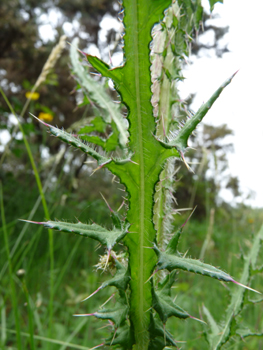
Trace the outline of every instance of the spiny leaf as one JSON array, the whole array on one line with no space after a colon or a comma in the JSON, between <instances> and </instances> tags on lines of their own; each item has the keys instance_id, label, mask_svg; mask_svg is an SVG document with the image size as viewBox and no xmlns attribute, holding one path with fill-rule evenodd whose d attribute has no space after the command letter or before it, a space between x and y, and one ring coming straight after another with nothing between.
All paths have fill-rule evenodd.
<instances>
[{"instance_id":1,"label":"spiny leaf","mask_svg":"<svg viewBox=\"0 0 263 350\"><path fill-rule=\"evenodd\" d=\"M216 322L208 309L204 306L203 307L203 311L205 316L206 316L208 324L210 328L211 332L209 332L207 331L207 327L205 327L204 334L205 337L207 342L209 343L211 349L214 349L214 347L217 341L220 336L222 329Z\"/></svg>"},{"instance_id":2,"label":"spiny leaf","mask_svg":"<svg viewBox=\"0 0 263 350\"><path fill-rule=\"evenodd\" d=\"M102 147L104 150L108 152L116 150L119 144L118 139L118 131L115 123L112 120L111 125L112 131L109 136L105 139L102 138L98 136L92 135L79 135L80 138L84 140L92 143Z\"/></svg>"},{"instance_id":3,"label":"spiny leaf","mask_svg":"<svg viewBox=\"0 0 263 350\"><path fill-rule=\"evenodd\" d=\"M116 304L114 308L110 309L103 309L99 311L89 314L77 314L73 316L81 317L90 316L94 316L100 319L105 319L110 320L115 323L115 328L117 328L123 325L124 325L128 315L128 311L129 309L126 303L124 303L122 299L121 297L117 303L116 301Z\"/></svg>"},{"instance_id":4,"label":"spiny leaf","mask_svg":"<svg viewBox=\"0 0 263 350\"><path fill-rule=\"evenodd\" d=\"M152 85L151 90L153 94L151 100L153 107L153 113L156 119L156 130L155 137L161 139L166 136L173 127L172 125L178 123L179 113L181 105L177 87L177 82L183 79L181 71L181 62L189 52L189 46L184 44L192 39L184 34L192 32L194 19L193 12L197 17L202 15L202 13L197 14L197 8L192 11L193 7L199 5L199 0L194 4L190 1L185 5L175 1L165 10L165 16L163 22L154 26L152 33L153 39L151 45L151 71ZM174 219L172 215L172 203L174 199L173 195L175 183L174 176L175 158L169 158L166 163L164 169L160 175L159 182L156 187L154 211L154 222L157 233L156 241L159 247L164 249L168 241L168 237L172 231L172 223ZM180 19L187 17L186 22Z\"/></svg>"},{"instance_id":5,"label":"spiny leaf","mask_svg":"<svg viewBox=\"0 0 263 350\"><path fill-rule=\"evenodd\" d=\"M160 350L169 345L177 347L176 341L174 340L172 335L166 330L164 325L158 320L151 315L150 329L149 330L151 336L151 340L149 346L149 350L152 349Z\"/></svg>"},{"instance_id":6,"label":"spiny leaf","mask_svg":"<svg viewBox=\"0 0 263 350\"><path fill-rule=\"evenodd\" d=\"M118 145L118 138L116 134L115 133L111 133L107 139L104 139L98 136L92 135L84 135L86 136L81 135L79 136L81 139L86 141L97 145L102 147L106 152L114 151Z\"/></svg>"},{"instance_id":7,"label":"spiny leaf","mask_svg":"<svg viewBox=\"0 0 263 350\"><path fill-rule=\"evenodd\" d=\"M201 106L195 115L188 119L187 119L185 123L181 125L179 129L175 132L171 132L171 137L167 136L168 142L165 142L159 139L158 139L164 147L169 148L175 147L181 155L183 157L185 151L188 146L188 140L192 133L196 128L197 126L202 120L219 96L226 86L229 85L233 78L237 72L235 72L228 80L221 85L206 103Z\"/></svg>"},{"instance_id":8,"label":"spiny leaf","mask_svg":"<svg viewBox=\"0 0 263 350\"><path fill-rule=\"evenodd\" d=\"M177 144L180 151L183 151L188 147L187 142L190 136L197 126L202 120L214 103L217 100L221 93L227 85L229 85L232 80L236 74L238 72L235 72L228 80L221 85L206 103L201 106L195 115L191 118L187 119L183 127L179 130L177 135L174 141L176 145Z\"/></svg>"},{"instance_id":9,"label":"spiny leaf","mask_svg":"<svg viewBox=\"0 0 263 350\"><path fill-rule=\"evenodd\" d=\"M124 266L115 258L116 273L115 273L114 277L108 280L103 282L101 286L94 292L82 301L84 301L88 299L94 295L100 290L108 286L113 286L117 288L118 290L122 290L125 291L130 280L130 276L128 270L128 268Z\"/></svg>"},{"instance_id":10,"label":"spiny leaf","mask_svg":"<svg viewBox=\"0 0 263 350\"><path fill-rule=\"evenodd\" d=\"M47 228L53 229L66 232L71 232L82 236L91 238L98 241L103 245L105 245L110 251L114 245L124 238L128 231L126 229L122 231L118 229L114 228L110 231L106 229L101 226L94 223L90 225L81 223L82 222L74 223L70 223L58 221L36 222L30 221L31 223L40 224ZM25 219L21 221L26 221Z\"/></svg>"},{"instance_id":11,"label":"spiny leaf","mask_svg":"<svg viewBox=\"0 0 263 350\"><path fill-rule=\"evenodd\" d=\"M166 251L169 254L175 254L177 252L177 248L179 241L181 235L183 231L183 227L180 227L175 233L171 239L170 240L167 246Z\"/></svg>"},{"instance_id":12,"label":"spiny leaf","mask_svg":"<svg viewBox=\"0 0 263 350\"><path fill-rule=\"evenodd\" d=\"M123 229L123 225L125 225L125 224L120 218L117 212L116 212L112 210L111 211L111 215L110 215L114 226L118 229Z\"/></svg>"},{"instance_id":13,"label":"spiny leaf","mask_svg":"<svg viewBox=\"0 0 263 350\"><path fill-rule=\"evenodd\" d=\"M122 221L120 218L119 214L112 209L109 204L105 198L102 193L100 193L102 197L110 211L111 214L110 214L114 227L121 230L126 229L124 228L128 223L126 221Z\"/></svg>"},{"instance_id":14,"label":"spiny leaf","mask_svg":"<svg viewBox=\"0 0 263 350\"><path fill-rule=\"evenodd\" d=\"M179 348L175 345L171 344L171 341L166 341L166 334L162 335L164 336L156 336L152 337L150 342L149 347L148 349L155 350L171 349L171 347L174 348L178 349ZM137 348L133 348L133 350L137 350Z\"/></svg>"},{"instance_id":15,"label":"spiny leaf","mask_svg":"<svg viewBox=\"0 0 263 350\"><path fill-rule=\"evenodd\" d=\"M202 23L203 12L203 8L201 4L201 0L197 1L197 8L194 14L195 30L196 28L197 32L200 26L201 21Z\"/></svg>"},{"instance_id":16,"label":"spiny leaf","mask_svg":"<svg viewBox=\"0 0 263 350\"><path fill-rule=\"evenodd\" d=\"M110 321L114 322L116 328L120 327L126 321L128 314L128 306L126 305L116 303L116 305L114 308L110 309L103 309L100 311L95 312L93 315L98 318L103 319L112 320Z\"/></svg>"},{"instance_id":17,"label":"spiny leaf","mask_svg":"<svg viewBox=\"0 0 263 350\"><path fill-rule=\"evenodd\" d=\"M127 325L126 325L119 327L115 332L113 336L113 337L107 339L105 343L105 345L111 346L115 345L119 345L123 348L121 349L131 349L132 347L133 342L132 341L130 327Z\"/></svg>"},{"instance_id":18,"label":"spiny leaf","mask_svg":"<svg viewBox=\"0 0 263 350\"><path fill-rule=\"evenodd\" d=\"M66 143L79 149L85 153L91 156L97 160L99 165L107 164L111 162L112 160L113 159L108 159L105 157L101 155L92 148L86 144L84 143L78 138L63 130L61 130L46 123L34 116L37 120L49 128L50 133L56 137L57 137Z\"/></svg>"},{"instance_id":19,"label":"spiny leaf","mask_svg":"<svg viewBox=\"0 0 263 350\"><path fill-rule=\"evenodd\" d=\"M153 295L153 307L157 312L164 325L169 317L173 316L184 319L189 318L189 317L200 321L192 316L175 303L171 297L171 288L174 282L176 271L173 271L165 277L158 285L158 289L156 292L153 287L152 293Z\"/></svg>"},{"instance_id":20,"label":"spiny leaf","mask_svg":"<svg viewBox=\"0 0 263 350\"><path fill-rule=\"evenodd\" d=\"M263 336L263 332L252 332L249 328L245 327L241 328L241 326L240 324L237 330L236 329L236 334L238 334L242 339L248 337L252 336L261 337Z\"/></svg>"},{"instance_id":21,"label":"spiny leaf","mask_svg":"<svg viewBox=\"0 0 263 350\"><path fill-rule=\"evenodd\" d=\"M218 336L221 330L219 326L217 324L210 312L203 304L203 311L206 317L207 317L208 323L212 331L212 334Z\"/></svg>"},{"instance_id":22,"label":"spiny leaf","mask_svg":"<svg viewBox=\"0 0 263 350\"><path fill-rule=\"evenodd\" d=\"M101 288L105 288L107 286L115 286L118 290L122 290L125 291L130 280L130 276L128 270L129 269L122 264L115 258L115 265L117 270L115 276L111 279L107 281L103 282Z\"/></svg>"},{"instance_id":23,"label":"spiny leaf","mask_svg":"<svg viewBox=\"0 0 263 350\"><path fill-rule=\"evenodd\" d=\"M86 134L95 131L104 133L106 130L107 125L110 125L104 121L102 117L96 117L89 121L89 125L87 125L83 127L78 131L78 135L81 136L83 136L80 134Z\"/></svg>"},{"instance_id":24,"label":"spiny leaf","mask_svg":"<svg viewBox=\"0 0 263 350\"><path fill-rule=\"evenodd\" d=\"M87 54L85 54L88 61L93 67L95 69L99 72L105 77L107 77L113 80L117 86L122 84L123 86L122 78L123 76L121 72L122 68L122 67L113 68L111 69L109 65L103 61L98 58L98 57Z\"/></svg>"},{"instance_id":25,"label":"spiny leaf","mask_svg":"<svg viewBox=\"0 0 263 350\"><path fill-rule=\"evenodd\" d=\"M160 291L166 295L169 296L171 296L171 289L174 283L176 274L177 274L177 271L174 270L166 276L165 277L163 280L158 283L158 291Z\"/></svg>"},{"instance_id":26,"label":"spiny leaf","mask_svg":"<svg viewBox=\"0 0 263 350\"><path fill-rule=\"evenodd\" d=\"M212 265L206 264L198 260L193 259L189 258L184 258L177 256L161 252L155 245L154 249L158 257L158 261L157 266L158 270L165 269L172 271L175 269L180 269L214 278L228 282L235 282L231 276L217 268L213 267Z\"/></svg>"},{"instance_id":27,"label":"spiny leaf","mask_svg":"<svg viewBox=\"0 0 263 350\"><path fill-rule=\"evenodd\" d=\"M246 300L246 303L249 304L254 304L261 303L263 300L263 298L259 298L261 299L250 299Z\"/></svg>"},{"instance_id":28,"label":"spiny leaf","mask_svg":"<svg viewBox=\"0 0 263 350\"><path fill-rule=\"evenodd\" d=\"M103 115L105 122L109 123L113 120L116 125L119 132L119 139L121 147L126 147L128 140L128 134L124 119L121 113L119 105L113 102L110 97L106 92L102 85L97 82L88 75L84 67L79 61L78 46L78 40L79 39L75 38L72 43L70 53L71 60L73 67L73 71L76 75L82 87L87 90L91 97L98 105L102 110Z\"/></svg>"},{"instance_id":29,"label":"spiny leaf","mask_svg":"<svg viewBox=\"0 0 263 350\"><path fill-rule=\"evenodd\" d=\"M170 240L165 250L167 254L176 254L177 252L177 248L179 241L181 235L184 227L191 217L195 209L194 209L190 215L180 228L178 229Z\"/></svg>"},{"instance_id":30,"label":"spiny leaf","mask_svg":"<svg viewBox=\"0 0 263 350\"><path fill-rule=\"evenodd\" d=\"M153 295L153 308L155 309L164 325L168 321L166 320L172 316L173 316L184 319L191 317L188 313L179 306L175 304L170 296L164 295L166 294L159 292L155 292L154 290L152 291Z\"/></svg>"}]
</instances>

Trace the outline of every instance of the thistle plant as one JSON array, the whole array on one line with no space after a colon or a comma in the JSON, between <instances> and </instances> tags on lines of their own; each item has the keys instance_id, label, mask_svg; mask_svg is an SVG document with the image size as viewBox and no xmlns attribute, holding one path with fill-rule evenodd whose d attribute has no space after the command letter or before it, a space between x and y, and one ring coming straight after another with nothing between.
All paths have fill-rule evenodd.
<instances>
[{"instance_id":1,"label":"thistle plant","mask_svg":"<svg viewBox=\"0 0 263 350\"><path fill-rule=\"evenodd\" d=\"M223 281L242 285L227 273L209 264L187 257L178 251L178 243L185 224L174 232L172 222L175 161L182 162L191 170L186 159L189 138L223 90L231 81L234 75L221 85L206 103L194 114L190 114L183 122L180 117L180 109L182 105L177 92L177 82L183 79L181 71L182 62L189 51L192 29L198 30L203 11L200 0L177 0L170 3L170 0L123 0L124 17L123 22L125 30L123 38L125 63L120 67L112 68L97 57L84 54L89 64L104 77L112 80L120 99L121 104L113 103L101 85L90 77L86 66L82 65L76 39L72 44L71 50L72 71L84 93L96 104L99 114L87 125L80 129L77 136L41 121L53 135L97 161L95 172L102 168L106 168L119 179L125 187L127 195L125 202L126 209L125 219L109 206L112 223L111 231L96 223L89 224L80 222L72 223L57 221L37 222L48 228L77 234L96 240L107 250L99 265L104 269L110 265L114 271L114 276L104 283L86 299L108 286L114 286L119 292L115 307L111 309L103 308L93 313L79 316L91 316L108 320L112 323L112 334L101 344L128 350L162 349L167 346L177 347L177 342L165 326L168 319L173 316L183 319L195 318L172 300L171 291L177 270L183 270ZM112 129L110 135L104 139L93 133L105 131L107 127ZM120 242L125 249L124 257L115 253L115 248ZM126 107L128 114L125 118L121 111L122 106ZM248 284L248 279L242 279L242 284ZM218 1L210 0L211 7Z\"/></svg>"}]
</instances>

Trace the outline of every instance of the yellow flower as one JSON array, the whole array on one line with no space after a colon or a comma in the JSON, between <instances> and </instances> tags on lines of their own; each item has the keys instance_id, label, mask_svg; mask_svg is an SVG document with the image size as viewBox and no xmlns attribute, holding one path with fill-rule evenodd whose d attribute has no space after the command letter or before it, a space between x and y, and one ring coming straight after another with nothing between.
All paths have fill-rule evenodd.
<instances>
[{"instance_id":1,"label":"yellow flower","mask_svg":"<svg viewBox=\"0 0 263 350\"><path fill-rule=\"evenodd\" d=\"M45 121L49 122L53 120L53 116L52 115L48 113L40 112L38 116L39 119Z\"/></svg>"},{"instance_id":2,"label":"yellow flower","mask_svg":"<svg viewBox=\"0 0 263 350\"><path fill-rule=\"evenodd\" d=\"M26 92L25 96L26 96L27 99L36 100L39 98L40 94L37 92L32 92L34 93L30 92Z\"/></svg>"}]
</instances>

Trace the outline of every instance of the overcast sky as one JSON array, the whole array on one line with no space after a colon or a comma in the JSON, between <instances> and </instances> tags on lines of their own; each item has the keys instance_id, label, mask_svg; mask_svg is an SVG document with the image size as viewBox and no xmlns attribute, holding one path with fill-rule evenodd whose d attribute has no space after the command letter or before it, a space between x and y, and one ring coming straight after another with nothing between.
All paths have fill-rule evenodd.
<instances>
[{"instance_id":1,"label":"overcast sky","mask_svg":"<svg viewBox=\"0 0 263 350\"><path fill-rule=\"evenodd\" d=\"M188 66L184 74L187 80L180 86L182 97L186 97L189 92L197 92L192 108L196 112L201 104L206 101L217 88L236 71L240 70L232 82L223 92L204 120L205 123L215 125L227 124L230 129L234 130L234 137L230 139L234 143L235 151L229 158L229 168L232 175L239 177L243 191L247 193L251 190L256 193L255 198L246 203L253 205L263 207L263 187L262 183L263 175L262 155L263 143L263 115L262 108L263 92L262 83L263 79L262 38L262 22L263 0L225 0L223 4L216 4L213 13L219 15L222 19L217 19L213 23L229 25L229 33L225 36L230 52L225 54L220 59L210 51L210 57L205 56L199 59L194 59L194 64ZM203 40L213 40L213 36L208 34ZM203 0L204 6L208 6L208 0Z\"/></svg>"}]
</instances>

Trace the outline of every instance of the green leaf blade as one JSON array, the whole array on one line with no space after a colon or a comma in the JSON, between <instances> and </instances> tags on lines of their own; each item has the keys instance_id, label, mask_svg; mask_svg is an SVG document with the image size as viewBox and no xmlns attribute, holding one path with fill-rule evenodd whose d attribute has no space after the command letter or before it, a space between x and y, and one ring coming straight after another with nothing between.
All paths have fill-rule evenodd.
<instances>
[{"instance_id":1,"label":"green leaf blade","mask_svg":"<svg viewBox=\"0 0 263 350\"><path fill-rule=\"evenodd\" d=\"M110 251L117 242L124 238L128 231L122 231L114 228L112 231L110 231L103 227L94 223L90 225L81 223L82 222L74 223L70 223L58 221L48 221L46 222L41 222L44 226L44 227L53 229L66 232L71 232L80 235L84 237L88 237L98 241L103 245L107 246Z\"/></svg>"},{"instance_id":2,"label":"green leaf blade","mask_svg":"<svg viewBox=\"0 0 263 350\"><path fill-rule=\"evenodd\" d=\"M176 269L181 269L190 272L199 274L210 277L227 282L234 282L233 278L228 274L217 268L213 266L194 259L181 257L165 253L160 252L155 245L154 248L158 256L158 261L157 266L158 270L165 269L172 271Z\"/></svg>"},{"instance_id":3,"label":"green leaf blade","mask_svg":"<svg viewBox=\"0 0 263 350\"><path fill-rule=\"evenodd\" d=\"M106 164L112 161L110 160L112 159L108 159L100 154L91 147L80 140L80 139L65 131L55 127L42 121L36 117L34 116L37 120L47 127L52 135L58 138L64 142L74 147L91 156L98 161L98 164Z\"/></svg>"},{"instance_id":4,"label":"green leaf blade","mask_svg":"<svg viewBox=\"0 0 263 350\"><path fill-rule=\"evenodd\" d=\"M184 152L188 145L187 144L189 138L192 133L205 116L214 103L218 98L227 85L229 85L236 74L238 72L235 72L230 78L219 87L206 103L202 105L194 116L187 120L183 127L179 130L177 135L173 141L173 143L177 146L179 150Z\"/></svg>"},{"instance_id":5,"label":"green leaf blade","mask_svg":"<svg viewBox=\"0 0 263 350\"><path fill-rule=\"evenodd\" d=\"M127 144L128 140L128 134L127 129L124 118L121 114L120 106L112 101L110 97L106 92L102 85L90 77L88 73L85 69L81 64L79 60L78 47L78 40L79 39L75 38L72 43L70 52L71 60L73 67L73 71L76 75L81 85L89 94L91 98L100 108L102 112L105 122L109 123L113 120L116 125L119 132L119 140L121 147L125 148ZM105 68L108 65L104 64ZM100 63L103 62L99 60Z\"/></svg>"},{"instance_id":6,"label":"green leaf blade","mask_svg":"<svg viewBox=\"0 0 263 350\"><path fill-rule=\"evenodd\" d=\"M179 153L184 161L184 153L188 146L188 142L189 138L198 125L203 119L214 103L218 98L227 85L228 86L236 74L236 71L232 76L219 87L206 103L201 106L195 115L186 120L186 122L180 126L178 130L174 131L170 131L171 136L167 136L168 142L164 141L157 137L157 139L163 147L169 149L176 148Z\"/></svg>"}]
</instances>

